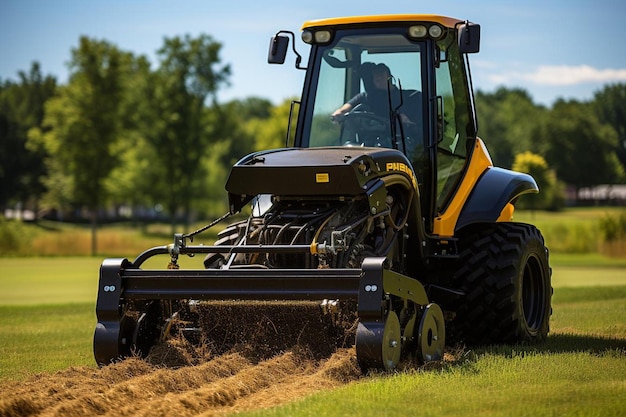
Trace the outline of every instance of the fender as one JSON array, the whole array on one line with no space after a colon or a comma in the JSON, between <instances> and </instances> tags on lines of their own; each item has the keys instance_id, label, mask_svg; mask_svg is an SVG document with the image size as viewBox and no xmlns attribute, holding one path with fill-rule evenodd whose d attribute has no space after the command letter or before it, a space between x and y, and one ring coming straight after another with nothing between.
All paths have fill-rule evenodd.
<instances>
[{"instance_id":1,"label":"fender","mask_svg":"<svg viewBox=\"0 0 626 417\"><path fill-rule=\"evenodd\" d=\"M462 210L455 226L455 232L468 225L478 223L492 223L497 221L501 214L508 204L523 194L534 193L538 193L539 189L533 177L527 174L496 167L491 167L482 174Z\"/></svg>"}]
</instances>

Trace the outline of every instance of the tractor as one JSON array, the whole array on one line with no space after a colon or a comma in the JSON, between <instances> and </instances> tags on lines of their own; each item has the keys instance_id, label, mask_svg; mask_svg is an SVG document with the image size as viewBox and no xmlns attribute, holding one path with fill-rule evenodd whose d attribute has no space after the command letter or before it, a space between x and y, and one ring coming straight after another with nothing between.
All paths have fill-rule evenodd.
<instances>
[{"instance_id":1,"label":"tractor","mask_svg":"<svg viewBox=\"0 0 626 417\"><path fill-rule=\"evenodd\" d=\"M259 151L241 158L232 168L225 186L228 197L228 212L202 229L174 236L174 243L146 250L135 259L105 259L100 270L94 341L94 356L100 366L136 353L147 355L153 347L176 334L223 352L244 344L263 351L273 344L280 351L305 343L325 356L340 346L354 346L359 366L364 370L391 370L406 360L418 363L440 360L450 344L478 345L540 342L548 336L552 291L548 249L538 228L512 220L519 197L540 191L532 176L494 166L478 128L468 56L479 51L481 26L470 21L435 15L406 14L333 18L304 22L300 39L311 47L306 66L297 50L293 31L278 31L270 40L268 64L283 64L290 53L295 55L295 67L306 72L300 100L292 102L284 148ZM193 237L249 209L249 215L224 226L213 245L193 245ZM203 254L203 268L180 269L178 256ZM145 261L156 255L169 255L168 267L158 270L141 268Z\"/></svg>"}]
</instances>

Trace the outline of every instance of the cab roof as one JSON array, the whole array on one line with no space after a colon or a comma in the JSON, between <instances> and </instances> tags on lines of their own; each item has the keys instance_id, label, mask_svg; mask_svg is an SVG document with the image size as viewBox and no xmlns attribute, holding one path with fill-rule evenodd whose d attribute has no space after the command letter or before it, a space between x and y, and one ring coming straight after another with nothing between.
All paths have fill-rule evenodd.
<instances>
[{"instance_id":1,"label":"cab roof","mask_svg":"<svg viewBox=\"0 0 626 417\"><path fill-rule=\"evenodd\" d=\"M336 26L375 23L390 23L413 22L431 22L440 24L445 27L454 28L456 24L464 22L463 20L439 15L429 14L392 14L388 15L358 16L341 17L306 21L301 28L303 30L308 28L330 26Z\"/></svg>"}]
</instances>

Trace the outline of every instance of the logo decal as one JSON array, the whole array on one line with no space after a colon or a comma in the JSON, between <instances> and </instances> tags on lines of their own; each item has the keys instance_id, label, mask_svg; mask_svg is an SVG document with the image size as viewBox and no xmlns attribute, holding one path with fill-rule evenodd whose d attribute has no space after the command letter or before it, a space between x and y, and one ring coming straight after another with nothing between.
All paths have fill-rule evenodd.
<instances>
[{"instance_id":1,"label":"logo decal","mask_svg":"<svg viewBox=\"0 0 626 417\"><path fill-rule=\"evenodd\" d=\"M398 171L406 173L411 179L413 185L416 190L418 190L416 177L414 173L410 167L403 163L395 162L388 162L386 165L386 170L389 171Z\"/></svg>"}]
</instances>

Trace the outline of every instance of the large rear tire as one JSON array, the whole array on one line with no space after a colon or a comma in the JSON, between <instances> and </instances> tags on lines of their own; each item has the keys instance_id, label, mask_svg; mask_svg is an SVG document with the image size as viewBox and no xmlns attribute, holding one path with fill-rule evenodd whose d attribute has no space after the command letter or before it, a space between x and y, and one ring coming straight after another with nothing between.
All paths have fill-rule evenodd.
<instances>
[{"instance_id":1,"label":"large rear tire","mask_svg":"<svg viewBox=\"0 0 626 417\"><path fill-rule=\"evenodd\" d=\"M484 225L461 237L459 263L453 278L455 285L464 291L466 295L458 306L453 324L455 340L471 345L481 345L507 343L534 343L545 339L549 331L549 321L551 313L551 269L549 265L548 252L541 234L533 225L517 223L498 223L491 225Z\"/></svg>"}]
</instances>

